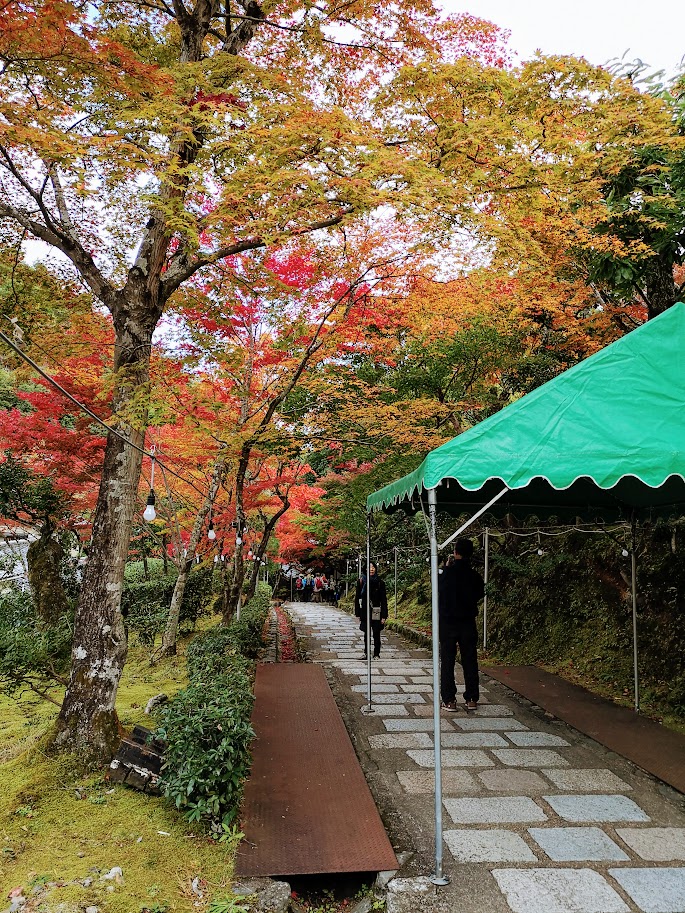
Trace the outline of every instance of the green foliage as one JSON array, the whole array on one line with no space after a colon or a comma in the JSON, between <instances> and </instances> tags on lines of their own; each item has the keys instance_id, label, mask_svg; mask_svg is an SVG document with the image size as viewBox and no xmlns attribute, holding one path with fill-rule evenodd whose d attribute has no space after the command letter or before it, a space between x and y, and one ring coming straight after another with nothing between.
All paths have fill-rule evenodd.
<instances>
[{"instance_id":1,"label":"green foliage","mask_svg":"<svg viewBox=\"0 0 685 913\"><path fill-rule=\"evenodd\" d=\"M531 540L497 539L492 548L489 610L489 644L495 655L511 663L540 663L596 685L602 691L615 697L632 694L632 631L630 591L630 559L621 556L621 544L605 536L574 533L555 539L542 538L542 557L530 545ZM642 530L638 550L638 625L640 676L645 700L658 712L685 717L685 586L685 556L682 539L685 534L685 522L661 524Z\"/></svg>"},{"instance_id":2,"label":"green foliage","mask_svg":"<svg viewBox=\"0 0 685 913\"><path fill-rule=\"evenodd\" d=\"M49 478L37 476L7 451L4 461L0 463L0 516L5 518L42 520L59 516L62 511L62 496L57 492Z\"/></svg>"},{"instance_id":3,"label":"green foliage","mask_svg":"<svg viewBox=\"0 0 685 913\"><path fill-rule=\"evenodd\" d=\"M149 557L147 561L149 577L151 580L157 578L166 576L175 578L177 575L177 570L174 564L170 560L168 563L168 572L165 576L163 559L159 558ZM128 561L125 568L125 581L128 585L142 582L146 579L145 574L143 561Z\"/></svg>"},{"instance_id":4,"label":"green foliage","mask_svg":"<svg viewBox=\"0 0 685 913\"><path fill-rule=\"evenodd\" d=\"M190 821L209 821L220 839L231 839L231 825L237 813L243 781L249 770L250 760L249 747L254 734L250 722L253 700L252 682L254 665L249 659L256 657L263 643L263 631L269 608L269 594L262 588L242 610L240 618L225 626L218 626L194 638L186 652L190 684L162 710L158 735L168 742L161 782L162 791Z\"/></svg>"},{"instance_id":5,"label":"green foliage","mask_svg":"<svg viewBox=\"0 0 685 913\"><path fill-rule=\"evenodd\" d=\"M62 679L68 668L72 639L72 620L70 616L60 618L55 625L44 625L38 615L30 594L14 587L0 594L0 686L7 694L14 695L29 688L41 693Z\"/></svg>"},{"instance_id":6,"label":"green foliage","mask_svg":"<svg viewBox=\"0 0 685 913\"><path fill-rule=\"evenodd\" d=\"M130 573L134 581L127 581L122 596L122 611L129 630L137 635L141 643L150 646L154 644L156 638L163 631L169 612L176 579L175 575L157 576L147 581L138 579L138 567ZM213 570L211 566L204 566L192 569L186 582L180 615L180 630L187 631L193 629L199 617L204 614L212 593L212 578Z\"/></svg>"}]
</instances>

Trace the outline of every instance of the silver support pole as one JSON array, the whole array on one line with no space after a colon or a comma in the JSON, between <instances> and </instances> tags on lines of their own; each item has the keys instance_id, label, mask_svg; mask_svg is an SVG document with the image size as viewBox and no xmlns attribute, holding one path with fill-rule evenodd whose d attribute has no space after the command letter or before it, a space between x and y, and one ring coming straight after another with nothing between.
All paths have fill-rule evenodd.
<instances>
[{"instance_id":1,"label":"silver support pole","mask_svg":"<svg viewBox=\"0 0 685 913\"><path fill-rule=\"evenodd\" d=\"M472 523L482 515L504 495L509 491L509 487L505 487L486 504L481 508L455 532L451 535L439 546L439 550L443 549L466 530Z\"/></svg>"},{"instance_id":2,"label":"silver support pole","mask_svg":"<svg viewBox=\"0 0 685 913\"><path fill-rule=\"evenodd\" d=\"M371 525L371 515L367 512L367 532L366 555L366 613L367 619L366 642L367 666L367 695L368 703L363 709L363 713L373 713L374 709L372 705L372 691L371 680L372 676L371 627L370 567L370 547Z\"/></svg>"},{"instance_id":3,"label":"silver support pole","mask_svg":"<svg viewBox=\"0 0 685 913\"><path fill-rule=\"evenodd\" d=\"M398 550L396 546L394 548L394 600L395 608L394 615L396 619L398 612L397 609L397 605L398 563Z\"/></svg>"},{"instance_id":4,"label":"silver support pole","mask_svg":"<svg viewBox=\"0 0 685 913\"><path fill-rule=\"evenodd\" d=\"M349 559L346 559L346 578L345 595L347 598L349 591Z\"/></svg>"},{"instance_id":5,"label":"silver support pole","mask_svg":"<svg viewBox=\"0 0 685 913\"><path fill-rule=\"evenodd\" d=\"M435 789L435 871L430 880L435 885L449 885L449 878L444 875L443 870L442 795L441 744L440 694L439 685L439 624L438 601L438 546L436 530L436 517L437 501L435 489L428 489L431 587L432 629L433 689L433 718Z\"/></svg>"},{"instance_id":6,"label":"silver support pole","mask_svg":"<svg viewBox=\"0 0 685 913\"><path fill-rule=\"evenodd\" d=\"M489 578L489 528L486 526L484 533L484 576L485 592L483 600L483 650L487 650L487 646L488 596L487 589Z\"/></svg>"},{"instance_id":7,"label":"silver support pole","mask_svg":"<svg viewBox=\"0 0 685 913\"><path fill-rule=\"evenodd\" d=\"M291 604L293 601L293 584L292 567L288 570L290 570L290 598Z\"/></svg>"},{"instance_id":8,"label":"silver support pole","mask_svg":"<svg viewBox=\"0 0 685 913\"><path fill-rule=\"evenodd\" d=\"M634 688L634 706L635 712L640 713L639 677L638 668L638 641L637 618L637 575L636 562L635 543L633 538L631 554L631 579L632 601L633 639Z\"/></svg>"}]
</instances>

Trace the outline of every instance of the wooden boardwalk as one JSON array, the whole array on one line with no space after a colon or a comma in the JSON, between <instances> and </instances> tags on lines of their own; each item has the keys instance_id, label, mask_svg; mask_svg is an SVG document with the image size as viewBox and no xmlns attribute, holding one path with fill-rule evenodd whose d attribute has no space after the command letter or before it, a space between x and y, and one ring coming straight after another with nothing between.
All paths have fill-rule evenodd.
<instances>
[{"instance_id":1,"label":"wooden boardwalk","mask_svg":"<svg viewBox=\"0 0 685 913\"><path fill-rule=\"evenodd\" d=\"M245 789L241 827L245 834L236 859L237 876L275 876L353 872L373 872L398 869L398 863L321 666L313 664L266 664L258 666L252 722L256 733L251 774Z\"/></svg>"}]
</instances>

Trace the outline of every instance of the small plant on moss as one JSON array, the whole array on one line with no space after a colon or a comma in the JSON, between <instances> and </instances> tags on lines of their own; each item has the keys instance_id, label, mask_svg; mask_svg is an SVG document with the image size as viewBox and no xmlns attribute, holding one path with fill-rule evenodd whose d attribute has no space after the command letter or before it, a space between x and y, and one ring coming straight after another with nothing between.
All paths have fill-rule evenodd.
<instances>
[{"instance_id":1,"label":"small plant on moss","mask_svg":"<svg viewBox=\"0 0 685 913\"><path fill-rule=\"evenodd\" d=\"M242 903L246 898L241 896L233 897L221 897L213 899L209 904L207 909L207 913L249 913L249 908Z\"/></svg>"}]
</instances>

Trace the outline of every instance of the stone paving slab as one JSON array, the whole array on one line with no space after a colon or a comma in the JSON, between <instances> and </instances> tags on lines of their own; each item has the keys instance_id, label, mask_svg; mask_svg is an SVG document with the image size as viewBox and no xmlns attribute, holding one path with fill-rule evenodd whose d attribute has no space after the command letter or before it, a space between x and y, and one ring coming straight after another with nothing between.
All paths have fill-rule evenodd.
<instances>
[{"instance_id":1,"label":"stone paving slab","mask_svg":"<svg viewBox=\"0 0 685 913\"><path fill-rule=\"evenodd\" d=\"M590 869L525 869L493 869L492 874L503 892L513 913L630 913L629 908L619 895L599 873Z\"/></svg>"},{"instance_id":2,"label":"stone paving slab","mask_svg":"<svg viewBox=\"0 0 685 913\"><path fill-rule=\"evenodd\" d=\"M567 766L569 762L556 752L550 750L540 749L510 749L497 749L493 752L498 759L504 764L508 766L525 767L558 767Z\"/></svg>"},{"instance_id":3,"label":"stone paving slab","mask_svg":"<svg viewBox=\"0 0 685 913\"><path fill-rule=\"evenodd\" d=\"M491 748L504 747L508 744L499 734L491 732L453 732L449 733L444 733L441 737L441 746L448 748Z\"/></svg>"},{"instance_id":4,"label":"stone paving slab","mask_svg":"<svg viewBox=\"0 0 685 913\"><path fill-rule=\"evenodd\" d=\"M488 790L498 792L531 793L535 795L540 795L546 791L546 780L535 771L523 769L507 768L509 769L499 769L485 770L477 775Z\"/></svg>"},{"instance_id":5,"label":"stone paving slab","mask_svg":"<svg viewBox=\"0 0 685 913\"><path fill-rule=\"evenodd\" d=\"M574 822L645 822L651 819L633 800L621 795L552 795L543 797L558 815L566 820Z\"/></svg>"},{"instance_id":6,"label":"stone paving slab","mask_svg":"<svg viewBox=\"0 0 685 913\"><path fill-rule=\"evenodd\" d=\"M445 799L443 803L453 821L459 824L516 823L542 822L547 820L547 814L529 797L516 796L512 797L499 797L452 799Z\"/></svg>"},{"instance_id":7,"label":"stone paving slab","mask_svg":"<svg viewBox=\"0 0 685 913\"><path fill-rule=\"evenodd\" d=\"M389 732L433 732L434 726L432 719L391 719L383 721L386 728ZM453 733L453 729L450 725L448 720L441 719L440 724L441 731Z\"/></svg>"},{"instance_id":8,"label":"stone paving slab","mask_svg":"<svg viewBox=\"0 0 685 913\"><path fill-rule=\"evenodd\" d=\"M481 830L470 829L466 830L445 830L444 835L445 842L456 861L462 863L538 862L537 858L523 839L512 831L497 829Z\"/></svg>"},{"instance_id":9,"label":"stone paving slab","mask_svg":"<svg viewBox=\"0 0 685 913\"><path fill-rule=\"evenodd\" d=\"M671 827L661 828L656 827L652 828L622 828L616 830L617 835L642 859L647 861L660 862L685 861L685 828L675 828Z\"/></svg>"},{"instance_id":10,"label":"stone paving slab","mask_svg":"<svg viewBox=\"0 0 685 913\"><path fill-rule=\"evenodd\" d=\"M611 874L644 913L683 913L685 909L685 869L679 868L622 868L609 870Z\"/></svg>"},{"instance_id":11,"label":"stone paving slab","mask_svg":"<svg viewBox=\"0 0 685 913\"><path fill-rule=\"evenodd\" d=\"M403 704L418 703L416 704L426 703L422 694L399 694L380 692L378 697L382 699L382 704L393 704L391 703ZM374 690L372 686L372 700L373 698ZM361 691L356 693L361 695Z\"/></svg>"},{"instance_id":12,"label":"stone paving slab","mask_svg":"<svg viewBox=\"0 0 685 913\"><path fill-rule=\"evenodd\" d=\"M395 684L378 683L372 680L372 686L371 693L384 694L399 694L399 687ZM352 690L357 693L367 693L367 684L360 684L352 685Z\"/></svg>"},{"instance_id":13,"label":"stone paving slab","mask_svg":"<svg viewBox=\"0 0 685 913\"><path fill-rule=\"evenodd\" d=\"M426 733L418 732L399 732L395 733L388 733L376 735L370 735L368 739L370 748L374 750L379 749L384 749L431 748L433 743L431 738Z\"/></svg>"},{"instance_id":14,"label":"stone paving slab","mask_svg":"<svg viewBox=\"0 0 685 913\"><path fill-rule=\"evenodd\" d=\"M418 795L428 794L433 795L435 782L433 770L398 770L396 775L405 791L411 794ZM442 784L444 794L470 792L477 792L480 788L473 775L469 771L458 769L447 769L442 771Z\"/></svg>"},{"instance_id":15,"label":"stone paving slab","mask_svg":"<svg viewBox=\"0 0 685 913\"><path fill-rule=\"evenodd\" d=\"M390 716L401 717L409 717L409 712L406 706L399 704L373 703L374 714L371 716L376 717L386 717Z\"/></svg>"},{"instance_id":16,"label":"stone paving slab","mask_svg":"<svg viewBox=\"0 0 685 913\"><path fill-rule=\"evenodd\" d=\"M606 792L621 792L633 790L631 786L608 769L544 769L540 771L551 780L557 788L583 792L593 791Z\"/></svg>"},{"instance_id":17,"label":"stone paving slab","mask_svg":"<svg viewBox=\"0 0 685 913\"><path fill-rule=\"evenodd\" d=\"M535 841L552 861L565 862L614 861L629 861L630 857L599 827L554 827L550 828L529 828L528 832Z\"/></svg>"},{"instance_id":18,"label":"stone paving slab","mask_svg":"<svg viewBox=\"0 0 685 913\"><path fill-rule=\"evenodd\" d=\"M509 731L518 730L523 731L529 729L524 724L514 719L500 718L479 718L477 715L465 717L454 717L455 725L464 730L471 731Z\"/></svg>"},{"instance_id":19,"label":"stone paving slab","mask_svg":"<svg viewBox=\"0 0 685 913\"><path fill-rule=\"evenodd\" d=\"M447 749L441 752L442 767L489 767L494 766L494 761L482 750L457 750ZM434 750L408 750L406 754L421 767L434 768Z\"/></svg>"},{"instance_id":20,"label":"stone paving slab","mask_svg":"<svg viewBox=\"0 0 685 913\"><path fill-rule=\"evenodd\" d=\"M520 732L514 731L505 733L512 743L520 747L570 747L569 742L562 738L552 734L540 732Z\"/></svg>"}]
</instances>

